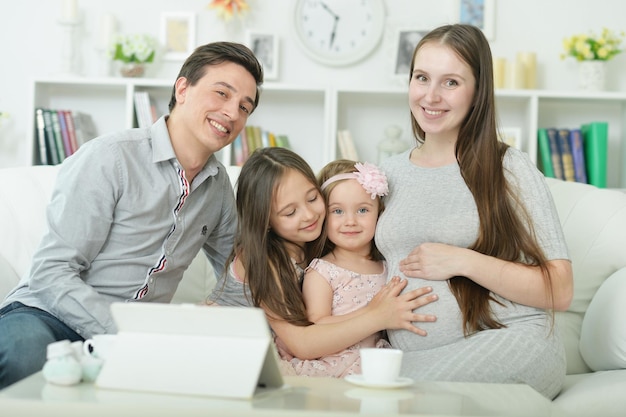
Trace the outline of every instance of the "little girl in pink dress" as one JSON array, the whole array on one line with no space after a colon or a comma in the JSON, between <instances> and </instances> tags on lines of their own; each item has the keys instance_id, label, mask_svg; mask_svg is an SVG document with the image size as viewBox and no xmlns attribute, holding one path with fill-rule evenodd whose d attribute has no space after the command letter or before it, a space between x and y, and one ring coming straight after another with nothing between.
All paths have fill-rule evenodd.
<instances>
[{"instance_id":1,"label":"little girl in pink dress","mask_svg":"<svg viewBox=\"0 0 626 417\"><path fill-rule=\"evenodd\" d=\"M358 314L358 310L367 305L387 281L387 267L374 243L374 233L378 217L384 206L380 197L387 194L386 176L373 165L344 160L330 162L320 173L319 178L328 208L325 224L326 243L322 257L312 261L306 270L302 289L309 320L317 324L336 322ZM277 338L277 347L282 359L289 361L296 375L341 377L361 373L359 348L372 347L391 347L379 331L340 352L312 360L304 360L292 357Z\"/></svg>"}]
</instances>

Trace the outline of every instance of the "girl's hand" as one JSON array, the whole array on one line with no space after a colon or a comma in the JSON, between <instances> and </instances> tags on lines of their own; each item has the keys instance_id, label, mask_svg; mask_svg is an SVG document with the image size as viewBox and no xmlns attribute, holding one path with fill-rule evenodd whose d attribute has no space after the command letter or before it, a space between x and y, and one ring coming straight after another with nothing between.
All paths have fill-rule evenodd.
<instances>
[{"instance_id":1,"label":"girl's hand","mask_svg":"<svg viewBox=\"0 0 626 417\"><path fill-rule=\"evenodd\" d=\"M405 329L422 336L427 336L426 331L415 326L413 322L432 322L436 321L436 316L425 314L418 314L413 311L438 299L437 294L428 294L432 292L432 287L424 287L413 290L403 294L400 294L407 284L407 280L402 280L396 276L391 279L377 294L368 305L366 308L373 312L372 316L381 321L381 327L385 329Z\"/></svg>"}]
</instances>

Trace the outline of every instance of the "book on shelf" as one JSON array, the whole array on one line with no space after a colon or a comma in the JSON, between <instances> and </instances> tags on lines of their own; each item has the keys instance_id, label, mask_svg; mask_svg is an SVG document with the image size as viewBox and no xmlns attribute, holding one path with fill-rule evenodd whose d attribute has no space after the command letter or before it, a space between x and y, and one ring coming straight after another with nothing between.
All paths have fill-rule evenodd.
<instances>
[{"instance_id":1,"label":"book on shelf","mask_svg":"<svg viewBox=\"0 0 626 417\"><path fill-rule=\"evenodd\" d=\"M83 112L77 111L72 111L71 113L73 118L75 134L78 148L88 141L96 137L97 135L97 131L93 120L89 114Z\"/></svg>"},{"instance_id":2,"label":"book on shelf","mask_svg":"<svg viewBox=\"0 0 626 417\"><path fill-rule=\"evenodd\" d=\"M551 158L550 144L550 140L548 136L547 129L543 128L539 128L537 138L538 136L539 165L539 169L541 170L545 177L555 178L555 175Z\"/></svg>"},{"instance_id":3,"label":"book on shelf","mask_svg":"<svg viewBox=\"0 0 626 417\"><path fill-rule=\"evenodd\" d=\"M57 111L55 110L49 110L51 122L52 122L53 132L55 139L58 156L59 163L63 161L68 155L66 153L64 139L62 133Z\"/></svg>"},{"instance_id":4,"label":"book on shelf","mask_svg":"<svg viewBox=\"0 0 626 417\"><path fill-rule=\"evenodd\" d=\"M581 126L581 130L583 138L583 147L585 153L588 183L601 188L606 188L607 182L608 135L608 122L592 122Z\"/></svg>"},{"instance_id":5,"label":"book on shelf","mask_svg":"<svg viewBox=\"0 0 626 417\"><path fill-rule=\"evenodd\" d=\"M71 111L67 110L62 110L63 115L68 132L69 142L70 140L70 146L72 150L72 155L78 148L78 144L77 142L73 116Z\"/></svg>"},{"instance_id":6,"label":"book on shelf","mask_svg":"<svg viewBox=\"0 0 626 417\"><path fill-rule=\"evenodd\" d=\"M240 133L241 137L241 145L242 151L241 160L241 164L242 166L250 153L249 150L248 144L247 129L243 128Z\"/></svg>"},{"instance_id":7,"label":"book on shelf","mask_svg":"<svg viewBox=\"0 0 626 417\"><path fill-rule=\"evenodd\" d=\"M235 139L232 144L232 155L231 162L238 166L242 166L244 162L244 158L243 143L242 135L245 129L242 129L242 131Z\"/></svg>"},{"instance_id":8,"label":"book on shelf","mask_svg":"<svg viewBox=\"0 0 626 417\"><path fill-rule=\"evenodd\" d=\"M561 157L561 161L563 169L563 175L565 180L574 182L576 180L575 175L574 161L573 159L572 150L570 146L570 130L566 128L561 128L557 130L558 138L559 153Z\"/></svg>"},{"instance_id":9,"label":"book on shelf","mask_svg":"<svg viewBox=\"0 0 626 417\"><path fill-rule=\"evenodd\" d=\"M268 132L268 136L269 144L270 147L275 147L277 146L276 135L272 132Z\"/></svg>"},{"instance_id":10,"label":"book on shelf","mask_svg":"<svg viewBox=\"0 0 626 417\"><path fill-rule=\"evenodd\" d=\"M259 133L260 128L257 126L247 125L245 128L246 132L247 148L246 160L249 155L251 155L260 145L260 135L259 140L257 145L257 136Z\"/></svg>"},{"instance_id":11,"label":"book on shelf","mask_svg":"<svg viewBox=\"0 0 626 417\"><path fill-rule=\"evenodd\" d=\"M290 149L291 147L288 136L283 134L277 134L275 137L276 142L276 146L285 148Z\"/></svg>"},{"instance_id":12,"label":"book on shelf","mask_svg":"<svg viewBox=\"0 0 626 417\"><path fill-rule=\"evenodd\" d=\"M134 91L134 96L135 114L137 122L137 126L141 128L150 127L154 123L153 116L153 111L151 102L148 91Z\"/></svg>"},{"instance_id":13,"label":"book on shelf","mask_svg":"<svg viewBox=\"0 0 626 417\"><path fill-rule=\"evenodd\" d=\"M70 142L69 133L65 118L62 110L56 110L56 116L58 120L58 123L60 127L60 131L62 138L63 142L63 146L65 157L69 156L73 154L73 150Z\"/></svg>"},{"instance_id":14,"label":"book on shelf","mask_svg":"<svg viewBox=\"0 0 626 417\"><path fill-rule=\"evenodd\" d=\"M48 164L53 165L57 165L63 160L59 158L59 151L58 151L56 138L52 121L51 112L49 109L43 109L43 117L44 121L46 142L47 148Z\"/></svg>"},{"instance_id":15,"label":"book on shelf","mask_svg":"<svg viewBox=\"0 0 626 417\"><path fill-rule=\"evenodd\" d=\"M546 131L548 136L550 147L551 160L555 178L563 180L565 179L559 144L558 132L556 128L547 128Z\"/></svg>"},{"instance_id":16,"label":"book on shelf","mask_svg":"<svg viewBox=\"0 0 626 417\"><path fill-rule=\"evenodd\" d=\"M355 161L359 161L358 154L350 130L339 130L337 133L337 139L341 158Z\"/></svg>"},{"instance_id":17,"label":"book on shelf","mask_svg":"<svg viewBox=\"0 0 626 417\"><path fill-rule=\"evenodd\" d=\"M269 132L265 130L260 130L261 143L261 147L270 147Z\"/></svg>"},{"instance_id":18,"label":"book on shelf","mask_svg":"<svg viewBox=\"0 0 626 417\"><path fill-rule=\"evenodd\" d=\"M569 130L569 142L573 160L575 181L582 183L587 183L586 167L585 156L583 145L582 133L580 129L575 128Z\"/></svg>"},{"instance_id":19,"label":"book on shelf","mask_svg":"<svg viewBox=\"0 0 626 417\"><path fill-rule=\"evenodd\" d=\"M49 164L47 153L47 148L48 148L45 131L45 123L43 115L43 109L38 107L35 111L35 125L36 132L35 136L37 141L37 147L38 151L37 156L38 156L37 160L40 164L45 165Z\"/></svg>"}]
</instances>

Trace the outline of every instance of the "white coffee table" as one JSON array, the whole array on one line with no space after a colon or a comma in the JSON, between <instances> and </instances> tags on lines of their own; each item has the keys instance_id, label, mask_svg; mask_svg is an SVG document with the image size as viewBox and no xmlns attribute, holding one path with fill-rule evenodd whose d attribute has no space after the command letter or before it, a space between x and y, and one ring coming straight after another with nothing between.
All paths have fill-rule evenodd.
<instances>
[{"instance_id":1,"label":"white coffee table","mask_svg":"<svg viewBox=\"0 0 626 417\"><path fill-rule=\"evenodd\" d=\"M3 416L11 417L26 416L90 416L122 417L128 415L157 417L162 416L204 416L210 415L229 416L349 416L362 414L440 416L549 416L551 412L551 402L526 385L483 384L475 383L417 383L406 388L396 389L374 389L357 387L341 379L323 378L286 377L286 388L259 393L253 400L234 400L217 398L116 391L97 388L87 382L69 388L46 383L40 372L5 389L0 392L0 408Z\"/></svg>"}]
</instances>

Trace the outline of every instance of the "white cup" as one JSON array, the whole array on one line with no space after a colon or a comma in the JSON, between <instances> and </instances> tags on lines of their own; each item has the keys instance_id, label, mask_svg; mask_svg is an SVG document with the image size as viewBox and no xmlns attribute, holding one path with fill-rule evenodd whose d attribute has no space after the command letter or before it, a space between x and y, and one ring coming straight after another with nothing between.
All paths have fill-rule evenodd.
<instances>
[{"instance_id":1,"label":"white cup","mask_svg":"<svg viewBox=\"0 0 626 417\"><path fill-rule=\"evenodd\" d=\"M362 375L364 380L368 382L381 383L389 383L396 382L399 378L403 354L403 351L398 349L374 348L360 348Z\"/></svg>"},{"instance_id":2,"label":"white cup","mask_svg":"<svg viewBox=\"0 0 626 417\"><path fill-rule=\"evenodd\" d=\"M84 354L90 356L100 359L105 360L108 356L114 347L116 342L116 335L106 334L99 335L95 335L91 338L86 340L83 345Z\"/></svg>"}]
</instances>

